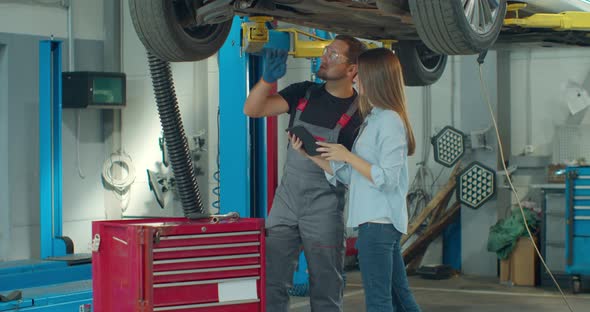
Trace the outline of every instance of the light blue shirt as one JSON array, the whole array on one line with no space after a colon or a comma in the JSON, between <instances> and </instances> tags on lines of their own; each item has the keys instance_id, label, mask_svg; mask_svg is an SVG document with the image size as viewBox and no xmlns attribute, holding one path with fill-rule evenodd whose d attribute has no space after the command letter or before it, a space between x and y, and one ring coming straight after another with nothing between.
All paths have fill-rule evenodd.
<instances>
[{"instance_id":1,"label":"light blue shirt","mask_svg":"<svg viewBox=\"0 0 590 312\"><path fill-rule=\"evenodd\" d=\"M348 227L356 227L363 223L375 221L381 223L385 220L390 222L400 232L406 234L408 225L408 216L406 206L406 195L408 191L407 137L403 121L396 112L375 107L365 119L359 134L352 148L352 152L371 164L371 175L373 182L371 182L348 164L343 162L329 161L334 175L325 174L330 182L335 185L337 180L349 186L348 213Z\"/></svg>"}]
</instances>

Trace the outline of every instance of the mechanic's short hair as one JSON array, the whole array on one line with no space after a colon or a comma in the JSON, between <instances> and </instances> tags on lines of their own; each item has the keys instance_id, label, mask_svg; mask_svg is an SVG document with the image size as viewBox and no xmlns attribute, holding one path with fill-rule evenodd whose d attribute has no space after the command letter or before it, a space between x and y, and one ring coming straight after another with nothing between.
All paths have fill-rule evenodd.
<instances>
[{"instance_id":1,"label":"mechanic's short hair","mask_svg":"<svg viewBox=\"0 0 590 312\"><path fill-rule=\"evenodd\" d=\"M351 64L356 64L358 56L362 53L367 50L367 46L362 42L354 37L347 35L338 35L333 39L343 41L348 44L348 50L346 56Z\"/></svg>"}]
</instances>

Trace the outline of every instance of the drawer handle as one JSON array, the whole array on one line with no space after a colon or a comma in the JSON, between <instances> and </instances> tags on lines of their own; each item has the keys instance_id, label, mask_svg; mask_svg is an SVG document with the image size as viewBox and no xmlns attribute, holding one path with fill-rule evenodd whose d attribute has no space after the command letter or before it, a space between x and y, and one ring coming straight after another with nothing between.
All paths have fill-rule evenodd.
<instances>
[{"instance_id":1,"label":"drawer handle","mask_svg":"<svg viewBox=\"0 0 590 312\"><path fill-rule=\"evenodd\" d=\"M249 258L256 258L260 257L260 253L255 253L253 254L234 255L224 256L212 256L208 257L186 258L174 259L160 260L156 260L152 263L155 265L172 264L181 263L200 262L204 261L227 260L231 260Z\"/></svg>"},{"instance_id":2,"label":"drawer handle","mask_svg":"<svg viewBox=\"0 0 590 312\"><path fill-rule=\"evenodd\" d=\"M224 244L214 245L192 246L182 247L160 248L156 248L152 251L155 253L160 252L183 251L195 250L212 249L216 249L231 248L238 247L259 246L261 242L250 242L248 243L244 243Z\"/></svg>"},{"instance_id":3,"label":"drawer handle","mask_svg":"<svg viewBox=\"0 0 590 312\"><path fill-rule=\"evenodd\" d=\"M222 267L202 269L194 269L182 270L168 271L154 272L153 276L159 276L176 275L185 274L202 273L213 272L234 271L250 269L258 269L262 266L258 265L248 265L246 266L240 266Z\"/></svg>"},{"instance_id":4,"label":"drawer handle","mask_svg":"<svg viewBox=\"0 0 590 312\"><path fill-rule=\"evenodd\" d=\"M260 302L260 299L254 299L250 300L246 300L234 301L222 302L210 303L200 304L184 305L178 306L156 307L152 310L154 311L167 311L174 310L172 311L180 310L198 308L211 307L231 305L242 304L253 303Z\"/></svg>"},{"instance_id":5,"label":"drawer handle","mask_svg":"<svg viewBox=\"0 0 590 312\"><path fill-rule=\"evenodd\" d=\"M258 280L260 279L259 275L254 277L243 277L239 278L219 279L207 280L197 281L179 282L169 283L155 284L154 283L153 288L180 287L187 286L201 285L212 284L216 284L226 282L232 282L246 280Z\"/></svg>"},{"instance_id":6,"label":"drawer handle","mask_svg":"<svg viewBox=\"0 0 590 312\"><path fill-rule=\"evenodd\" d=\"M206 234L184 235L162 236L160 237L160 241L171 240L197 239L209 238L216 237L230 237L235 236L254 235L258 235L262 232L260 231L244 231L240 232L234 232L222 233Z\"/></svg>"}]
</instances>

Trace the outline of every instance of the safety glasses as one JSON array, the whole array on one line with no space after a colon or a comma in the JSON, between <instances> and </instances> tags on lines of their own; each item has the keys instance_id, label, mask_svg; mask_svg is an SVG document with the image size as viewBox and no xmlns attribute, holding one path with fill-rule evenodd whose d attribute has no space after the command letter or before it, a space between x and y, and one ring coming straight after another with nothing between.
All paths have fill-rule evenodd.
<instances>
[{"instance_id":1,"label":"safety glasses","mask_svg":"<svg viewBox=\"0 0 590 312\"><path fill-rule=\"evenodd\" d=\"M343 63L348 62L348 58L346 56L336 52L332 50L327 46L323 49L323 56L326 56L329 62L339 64Z\"/></svg>"}]
</instances>

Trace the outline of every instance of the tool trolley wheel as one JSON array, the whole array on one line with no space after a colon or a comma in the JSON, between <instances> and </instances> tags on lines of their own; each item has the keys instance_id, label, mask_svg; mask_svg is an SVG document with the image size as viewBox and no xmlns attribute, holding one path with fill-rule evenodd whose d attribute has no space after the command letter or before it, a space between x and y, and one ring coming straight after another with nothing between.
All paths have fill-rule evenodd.
<instances>
[{"instance_id":1,"label":"tool trolley wheel","mask_svg":"<svg viewBox=\"0 0 590 312\"><path fill-rule=\"evenodd\" d=\"M501 30L506 12L506 0L409 0L409 8L418 33L422 41L432 50L443 54L454 55L477 54L487 49L493 45Z\"/></svg>"},{"instance_id":2,"label":"tool trolley wheel","mask_svg":"<svg viewBox=\"0 0 590 312\"><path fill-rule=\"evenodd\" d=\"M191 1L149 0L129 0L129 8L134 27L139 38L148 51L165 61L175 62L190 61L196 61L208 58L219 50L227 38L232 24L232 18L228 16L228 20L209 24L195 25L195 4Z\"/></svg>"}]
</instances>

